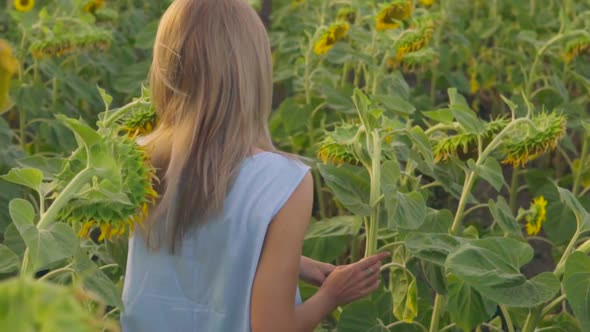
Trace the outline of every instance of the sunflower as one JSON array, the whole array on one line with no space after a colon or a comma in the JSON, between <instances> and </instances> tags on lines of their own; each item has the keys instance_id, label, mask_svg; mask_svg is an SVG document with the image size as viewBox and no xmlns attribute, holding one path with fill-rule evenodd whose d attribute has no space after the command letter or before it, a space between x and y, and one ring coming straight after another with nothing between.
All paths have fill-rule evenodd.
<instances>
[{"instance_id":1,"label":"sunflower","mask_svg":"<svg viewBox=\"0 0 590 332\"><path fill-rule=\"evenodd\" d=\"M590 53L590 37L581 37L569 43L566 48L565 58L565 62L569 64L576 58L580 55L586 53Z\"/></svg>"},{"instance_id":2,"label":"sunflower","mask_svg":"<svg viewBox=\"0 0 590 332\"><path fill-rule=\"evenodd\" d=\"M45 57L51 57L53 56L60 57L64 55L78 51L82 52L93 49L97 49L103 51L107 50L111 44L111 35L109 32L97 29L93 29L88 31L63 34L46 40L34 41L30 47L30 50L34 58L39 59Z\"/></svg>"},{"instance_id":3,"label":"sunflower","mask_svg":"<svg viewBox=\"0 0 590 332\"><path fill-rule=\"evenodd\" d=\"M348 22L340 21L333 23L316 43L314 46L314 52L318 55L322 55L326 53L333 47L335 43L344 38L348 33L350 26Z\"/></svg>"},{"instance_id":4,"label":"sunflower","mask_svg":"<svg viewBox=\"0 0 590 332\"><path fill-rule=\"evenodd\" d=\"M35 1L33 0L15 0L14 2L14 6L17 11L24 12L28 12L34 7L35 3Z\"/></svg>"},{"instance_id":5,"label":"sunflower","mask_svg":"<svg viewBox=\"0 0 590 332\"><path fill-rule=\"evenodd\" d=\"M128 133L129 136L133 138L139 135L142 136L149 134L153 129L156 125L157 115L154 108L152 104L148 105L139 105L129 110L129 113L122 118L119 122L121 125L121 130Z\"/></svg>"},{"instance_id":6,"label":"sunflower","mask_svg":"<svg viewBox=\"0 0 590 332\"><path fill-rule=\"evenodd\" d=\"M432 6L434 2L434 0L420 0L420 3L423 5L429 7L427 6Z\"/></svg>"},{"instance_id":7,"label":"sunflower","mask_svg":"<svg viewBox=\"0 0 590 332\"><path fill-rule=\"evenodd\" d=\"M348 23L352 24L355 22L357 14L356 10L352 7L349 6L340 8L337 14L337 20L343 21L347 21Z\"/></svg>"},{"instance_id":8,"label":"sunflower","mask_svg":"<svg viewBox=\"0 0 590 332\"><path fill-rule=\"evenodd\" d=\"M17 72L19 67L19 63L17 59L13 56L11 47L6 40L0 39L0 113L8 106L9 102L9 98L10 82L13 75Z\"/></svg>"},{"instance_id":9,"label":"sunflower","mask_svg":"<svg viewBox=\"0 0 590 332\"><path fill-rule=\"evenodd\" d=\"M536 128L531 128L530 124L526 123L515 127L505 140L503 144L504 152L506 156L502 163L505 164L511 164L515 167L520 166L524 167L529 162L539 157L544 153L555 148L565 133L567 121L565 117L556 113L542 113L530 119Z\"/></svg>"},{"instance_id":10,"label":"sunflower","mask_svg":"<svg viewBox=\"0 0 590 332\"><path fill-rule=\"evenodd\" d=\"M93 14L104 5L104 0L91 0L83 7L83 11L88 13L92 13Z\"/></svg>"},{"instance_id":11,"label":"sunflower","mask_svg":"<svg viewBox=\"0 0 590 332\"><path fill-rule=\"evenodd\" d=\"M150 204L154 204L158 196L153 187L153 181L157 181L147 153L130 137L117 135L113 137L105 137L103 141L92 148L97 151L101 151L102 159L105 164L110 166L108 176L95 177L83 190L81 194L70 202L60 213L60 219L72 224L81 224L78 234L81 237L88 237L89 232L97 226L100 230L101 234L98 240L112 239L133 231L135 223L140 224L147 217ZM58 190L69 183L74 176L79 173L86 163L86 149L79 149L70 157L64 170L58 175L59 185Z\"/></svg>"},{"instance_id":12,"label":"sunflower","mask_svg":"<svg viewBox=\"0 0 590 332\"><path fill-rule=\"evenodd\" d=\"M344 145L338 144L332 136L326 136L323 141L318 144L317 156L324 164L331 163L337 165L341 165L345 163L357 164L358 162L352 153L350 153Z\"/></svg>"},{"instance_id":13,"label":"sunflower","mask_svg":"<svg viewBox=\"0 0 590 332\"><path fill-rule=\"evenodd\" d=\"M547 202L543 196L540 196L534 199L530 207L526 216L526 222L527 220L526 229L528 235L536 235L541 231L542 225L546 220L546 210Z\"/></svg>"},{"instance_id":14,"label":"sunflower","mask_svg":"<svg viewBox=\"0 0 590 332\"><path fill-rule=\"evenodd\" d=\"M379 13L377 17L376 28L381 31L391 29L395 29L400 27L399 21L407 20L411 16L413 8L411 0L395 0L388 5L384 7Z\"/></svg>"}]
</instances>

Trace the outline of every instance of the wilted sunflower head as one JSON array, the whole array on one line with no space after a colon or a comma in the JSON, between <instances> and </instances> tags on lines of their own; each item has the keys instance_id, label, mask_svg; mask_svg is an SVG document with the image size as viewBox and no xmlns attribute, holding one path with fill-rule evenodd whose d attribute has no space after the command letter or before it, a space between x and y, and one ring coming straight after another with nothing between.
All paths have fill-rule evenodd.
<instances>
[{"instance_id":1,"label":"wilted sunflower head","mask_svg":"<svg viewBox=\"0 0 590 332\"><path fill-rule=\"evenodd\" d=\"M586 36L583 36L572 41L567 44L566 48L565 59L566 63L570 63L579 56L583 54L590 54L590 37Z\"/></svg>"},{"instance_id":2,"label":"wilted sunflower head","mask_svg":"<svg viewBox=\"0 0 590 332\"><path fill-rule=\"evenodd\" d=\"M92 49L96 49L104 51L110 47L111 43L111 34L106 31L98 29L92 29L85 31L77 31L70 33L62 34L43 40L36 41L32 43L30 50L35 58L39 59L39 58L56 56L58 57L77 51L86 51Z\"/></svg>"},{"instance_id":3,"label":"wilted sunflower head","mask_svg":"<svg viewBox=\"0 0 590 332\"><path fill-rule=\"evenodd\" d=\"M545 112L532 117L531 121L534 127L529 123L523 123L519 126L516 126L509 134L503 143L503 149L506 156L502 163L506 164L511 164L515 167L520 166L524 166L529 162L539 157L544 153L555 148L565 133L567 121L565 117L556 113L546 113Z\"/></svg>"},{"instance_id":4,"label":"wilted sunflower head","mask_svg":"<svg viewBox=\"0 0 590 332\"><path fill-rule=\"evenodd\" d=\"M354 164L359 164L355 157L348 149L345 145L338 144L333 137L328 135L318 144L317 152L317 156L324 164L331 163L337 165L341 165L345 163Z\"/></svg>"},{"instance_id":5,"label":"wilted sunflower head","mask_svg":"<svg viewBox=\"0 0 590 332\"><path fill-rule=\"evenodd\" d=\"M446 162L452 157L459 157L477 149L477 145L478 139L476 134L470 134L461 133L441 138L435 138L434 151L435 162L439 162L441 161ZM498 119L488 122L484 131L482 134L482 138L489 140L506 127L509 122L509 120L502 118L498 118Z\"/></svg>"},{"instance_id":6,"label":"wilted sunflower head","mask_svg":"<svg viewBox=\"0 0 590 332\"><path fill-rule=\"evenodd\" d=\"M381 31L391 29L395 29L400 27L399 21L403 21L408 19L411 15L413 10L413 4L411 0L394 0L389 4L381 9L377 17L376 22L376 28Z\"/></svg>"},{"instance_id":7,"label":"wilted sunflower head","mask_svg":"<svg viewBox=\"0 0 590 332\"><path fill-rule=\"evenodd\" d=\"M121 126L121 130L128 133L130 137L142 136L151 133L156 125L157 118L157 114L151 102L149 105L140 104L130 109L127 114L122 117L118 122Z\"/></svg>"},{"instance_id":8,"label":"wilted sunflower head","mask_svg":"<svg viewBox=\"0 0 590 332\"><path fill-rule=\"evenodd\" d=\"M410 31L402 35L400 39L397 43L397 60L400 61L408 54L418 51L428 46L432 37L433 33L433 26L425 25L415 31Z\"/></svg>"},{"instance_id":9,"label":"wilted sunflower head","mask_svg":"<svg viewBox=\"0 0 590 332\"><path fill-rule=\"evenodd\" d=\"M350 26L348 22L343 21L339 21L332 24L328 28L323 34L319 40L315 43L314 48L314 52L318 55L322 55L326 53L333 47L335 43L343 39L348 33Z\"/></svg>"},{"instance_id":10,"label":"wilted sunflower head","mask_svg":"<svg viewBox=\"0 0 590 332\"><path fill-rule=\"evenodd\" d=\"M439 54L430 48L426 48L415 52L404 55L401 61L403 65L403 70L406 72L420 72L425 70L435 64L439 61ZM397 60L395 59L392 58L392 60Z\"/></svg>"},{"instance_id":11,"label":"wilted sunflower head","mask_svg":"<svg viewBox=\"0 0 590 332\"><path fill-rule=\"evenodd\" d=\"M344 21L348 22L348 23L352 24L355 22L357 13L356 9L352 7L349 6L340 8L337 14L337 20Z\"/></svg>"},{"instance_id":12,"label":"wilted sunflower head","mask_svg":"<svg viewBox=\"0 0 590 332\"><path fill-rule=\"evenodd\" d=\"M22 12L27 12L31 10L34 6L35 4L35 0L14 0L14 7L17 11Z\"/></svg>"},{"instance_id":13,"label":"wilted sunflower head","mask_svg":"<svg viewBox=\"0 0 590 332\"><path fill-rule=\"evenodd\" d=\"M534 199L529 209L525 218L527 222L526 226L526 230L528 235L537 235L542 228L542 224L546 221L546 212L547 202L543 196L540 196Z\"/></svg>"},{"instance_id":14,"label":"wilted sunflower head","mask_svg":"<svg viewBox=\"0 0 590 332\"><path fill-rule=\"evenodd\" d=\"M91 148L90 153L101 163L108 172L99 176L95 176L81 191L60 213L60 219L69 223L80 225L79 236L88 236L89 231L94 227L100 227L101 231L100 241L129 233L133 230L135 223L140 223L147 216L149 204L153 204L158 196L153 187L153 182L156 178L154 170L145 151L130 137L117 135L112 137L104 137L103 141ZM68 160L65 168L58 176L59 186L57 192L61 191L86 165L88 156L85 149L78 149Z\"/></svg>"},{"instance_id":15,"label":"wilted sunflower head","mask_svg":"<svg viewBox=\"0 0 590 332\"><path fill-rule=\"evenodd\" d=\"M93 13L93 14L104 5L104 0L91 0L84 5L83 10L85 12L89 13Z\"/></svg>"},{"instance_id":16,"label":"wilted sunflower head","mask_svg":"<svg viewBox=\"0 0 590 332\"><path fill-rule=\"evenodd\" d=\"M17 59L13 56L11 46L4 40L0 38L0 114L7 107L10 105L9 99L10 85L11 80L13 75L18 71L19 67L19 63Z\"/></svg>"}]
</instances>

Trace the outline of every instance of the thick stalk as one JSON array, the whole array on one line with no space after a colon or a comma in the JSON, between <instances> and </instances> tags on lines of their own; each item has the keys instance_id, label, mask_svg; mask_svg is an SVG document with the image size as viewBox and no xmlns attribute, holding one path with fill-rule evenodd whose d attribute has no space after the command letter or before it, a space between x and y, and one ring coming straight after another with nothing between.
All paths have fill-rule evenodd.
<instances>
[{"instance_id":1,"label":"thick stalk","mask_svg":"<svg viewBox=\"0 0 590 332\"><path fill-rule=\"evenodd\" d=\"M509 206L512 213L516 213L516 208L519 184L519 177L520 173L517 165L513 170L510 188L509 195Z\"/></svg>"},{"instance_id":2,"label":"thick stalk","mask_svg":"<svg viewBox=\"0 0 590 332\"><path fill-rule=\"evenodd\" d=\"M563 272L567 259L573 251L573 249L581 234L578 229L578 231L576 231L569 243L555 269L554 274L558 275L559 276L564 273Z\"/></svg>"},{"instance_id":3,"label":"thick stalk","mask_svg":"<svg viewBox=\"0 0 590 332\"><path fill-rule=\"evenodd\" d=\"M368 234L371 234L365 255L365 257L373 255L377 250L377 237L379 225L379 221L381 193L381 179L380 175L381 161L381 142L378 130L376 129L371 133L372 139L372 158L370 176L371 185L370 198L371 212L369 224Z\"/></svg>"},{"instance_id":4,"label":"thick stalk","mask_svg":"<svg viewBox=\"0 0 590 332\"><path fill-rule=\"evenodd\" d=\"M438 328L443 305L444 299L443 295L439 294L436 294L434 303L433 312L431 318L431 320L429 332L438 332Z\"/></svg>"},{"instance_id":5,"label":"thick stalk","mask_svg":"<svg viewBox=\"0 0 590 332\"><path fill-rule=\"evenodd\" d=\"M500 308L506 322L508 329L509 332L515 332L513 323L510 315L505 305L500 305Z\"/></svg>"},{"instance_id":6,"label":"thick stalk","mask_svg":"<svg viewBox=\"0 0 590 332\"><path fill-rule=\"evenodd\" d=\"M526 320L522 330L522 332L534 332L535 328L540 317L541 311L539 308L531 308Z\"/></svg>"},{"instance_id":7,"label":"thick stalk","mask_svg":"<svg viewBox=\"0 0 590 332\"><path fill-rule=\"evenodd\" d=\"M53 222L61 209L69 202L72 197L76 195L83 185L87 183L96 173L96 171L87 167L82 172L78 173L59 195L47 210L45 213L40 216L40 220L37 225L37 229L43 229L48 223ZM21 266L21 274L25 274L28 272L30 260L30 252L27 247L24 254L23 262Z\"/></svg>"},{"instance_id":8,"label":"thick stalk","mask_svg":"<svg viewBox=\"0 0 590 332\"><path fill-rule=\"evenodd\" d=\"M576 197L578 193L581 186L582 172L583 172L585 163L586 163L589 146L590 137L585 134L583 137L582 151L580 157L579 166L577 172L576 170L575 178L572 190L572 192Z\"/></svg>"},{"instance_id":9,"label":"thick stalk","mask_svg":"<svg viewBox=\"0 0 590 332\"><path fill-rule=\"evenodd\" d=\"M456 214L450 231L451 234L456 234L461 224L463 217L463 213L466 207L467 199L476 179L476 175L473 171L469 171L466 177Z\"/></svg>"}]
</instances>

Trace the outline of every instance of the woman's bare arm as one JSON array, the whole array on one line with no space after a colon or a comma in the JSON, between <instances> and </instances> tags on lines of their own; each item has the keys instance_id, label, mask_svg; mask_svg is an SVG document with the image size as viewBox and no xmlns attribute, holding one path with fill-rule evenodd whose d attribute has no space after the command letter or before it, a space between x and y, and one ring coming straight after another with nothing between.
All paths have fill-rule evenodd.
<instances>
[{"instance_id":1,"label":"woman's bare arm","mask_svg":"<svg viewBox=\"0 0 590 332\"><path fill-rule=\"evenodd\" d=\"M382 260L388 255L384 252L364 259L356 263L337 267L329 274L316 294L299 306L294 304L304 236L311 214L313 199L313 180L309 172L275 217L268 228L254 282L251 303L251 319L253 332L304 332L311 331L336 307L353 301L369 294L378 288L380 280L379 268Z\"/></svg>"}]
</instances>

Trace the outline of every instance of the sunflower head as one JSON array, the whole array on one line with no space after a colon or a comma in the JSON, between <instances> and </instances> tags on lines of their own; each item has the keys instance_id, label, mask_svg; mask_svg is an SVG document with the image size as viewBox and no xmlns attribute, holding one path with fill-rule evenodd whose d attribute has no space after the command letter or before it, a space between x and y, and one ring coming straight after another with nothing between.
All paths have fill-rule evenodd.
<instances>
[{"instance_id":1,"label":"sunflower head","mask_svg":"<svg viewBox=\"0 0 590 332\"><path fill-rule=\"evenodd\" d=\"M526 230L528 235L537 235L542 228L542 224L546 221L546 212L547 202L543 196L540 196L534 199L529 209L525 218L527 222L526 226Z\"/></svg>"},{"instance_id":2,"label":"sunflower head","mask_svg":"<svg viewBox=\"0 0 590 332\"><path fill-rule=\"evenodd\" d=\"M148 105L140 104L130 109L128 113L124 117L119 120L121 126L121 130L127 133L131 137L142 136L150 133L156 125L157 115L153 106L150 102Z\"/></svg>"},{"instance_id":3,"label":"sunflower head","mask_svg":"<svg viewBox=\"0 0 590 332\"><path fill-rule=\"evenodd\" d=\"M94 49L104 51L110 47L111 43L111 33L97 29L92 29L92 30L81 32L75 32L52 37L52 38L44 40L40 40L32 43L30 50L35 58L51 57L54 56L60 57L64 55L78 51L82 52Z\"/></svg>"},{"instance_id":4,"label":"sunflower head","mask_svg":"<svg viewBox=\"0 0 590 332\"><path fill-rule=\"evenodd\" d=\"M13 75L18 71L19 67L19 63L17 59L13 56L11 46L4 40L0 38L0 113L9 105L9 101L10 83Z\"/></svg>"},{"instance_id":5,"label":"sunflower head","mask_svg":"<svg viewBox=\"0 0 590 332\"><path fill-rule=\"evenodd\" d=\"M99 227L101 231L99 241L106 239L111 239L132 231L135 223L140 223L147 216L149 205L154 203L158 196L152 187L155 179L155 172L145 151L130 137L117 135L112 137L105 137L103 141L91 148L90 154L97 159L105 170L104 174L94 177L68 205L60 211L60 219L72 224L78 224L79 230L78 236L87 237L90 230L95 227ZM59 183L58 192L86 167L89 157L85 149L79 149L69 158L65 168L58 176Z\"/></svg>"},{"instance_id":6,"label":"sunflower head","mask_svg":"<svg viewBox=\"0 0 590 332\"><path fill-rule=\"evenodd\" d=\"M583 36L572 41L568 43L566 47L565 60L566 63L570 63L579 56L583 54L590 54L590 37L586 36Z\"/></svg>"},{"instance_id":7,"label":"sunflower head","mask_svg":"<svg viewBox=\"0 0 590 332\"><path fill-rule=\"evenodd\" d=\"M420 0L420 3L424 6L428 7L433 5L434 4L434 0Z\"/></svg>"},{"instance_id":8,"label":"sunflower head","mask_svg":"<svg viewBox=\"0 0 590 332\"><path fill-rule=\"evenodd\" d=\"M346 37L350 28L349 23L345 21L338 21L332 24L331 24L318 41L314 44L314 52L318 55L322 55L326 53L339 41Z\"/></svg>"},{"instance_id":9,"label":"sunflower head","mask_svg":"<svg viewBox=\"0 0 590 332\"><path fill-rule=\"evenodd\" d=\"M411 15L413 10L413 2L410 0L394 0L389 4L383 7L379 13L376 20L376 26L377 30L383 31L384 30L395 29L400 27L399 21L403 21L408 19Z\"/></svg>"},{"instance_id":10,"label":"sunflower head","mask_svg":"<svg viewBox=\"0 0 590 332\"><path fill-rule=\"evenodd\" d=\"M405 54L401 60L404 72L420 72L424 71L428 68L435 64L439 61L439 57L438 53L434 51L430 48L425 48L416 52ZM391 58L390 61L396 61L396 58Z\"/></svg>"},{"instance_id":11,"label":"sunflower head","mask_svg":"<svg viewBox=\"0 0 590 332\"><path fill-rule=\"evenodd\" d=\"M352 24L356 21L357 11L353 7L347 6L348 7L344 7L340 8L337 14L337 20L344 21L348 22L348 23Z\"/></svg>"},{"instance_id":12,"label":"sunflower head","mask_svg":"<svg viewBox=\"0 0 590 332\"><path fill-rule=\"evenodd\" d=\"M104 5L104 0L91 0L84 5L83 10L84 12L93 14Z\"/></svg>"},{"instance_id":13,"label":"sunflower head","mask_svg":"<svg viewBox=\"0 0 590 332\"><path fill-rule=\"evenodd\" d=\"M507 137L503 143L504 152L506 156L502 163L506 164L511 164L515 167L520 166L524 166L529 162L539 157L544 153L555 148L565 133L567 122L565 116L554 113L541 113L531 119L533 126L527 122L515 127Z\"/></svg>"},{"instance_id":14,"label":"sunflower head","mask_svg":"<svg viewBox=\"0 0 590 332\"><path fill-rule=\"evenodd\" d=\"M435 162L439 162L441 161L445 162L454 157L461 157L472 152L477 151L477 142L478 140L477 135L471 134L461 133L441 138L435 136L431 139L437 142L434 146L434 151ZM502 130L510 122L503 118L499 118L486 124L486 128L482 134L483 139L489 140Z\"/></svg>"},{"instance_id":15,"label":"sunflower head","mask_svg":"<svg viewBox=\"0 0 590 332\"><path fill-rule=\"evenodd\" d=\"M317 156L324 164L331 163L337 165L341 165L345 163L353 164L357 164L358 162L352 153L349 152L346 146L337 143L333 137L328 135L318 144L317 152Z\"/></svg>"},{"instance_id":16,"label":"sunflower head","mask_svg":"<svg viewBox=\"0 0 590 332\"><path fill-rule=\"evenodd\" d=\"M33 9L33 8L35 4L35 0L14 0L14 7L17 11L22 12L28 12Z\"/></svg>"},{"instance_id":17,"label":"sunflower head","mask_svg":"<svg viewBox=\"0 0 590 332\"><path fill-rule=\"evenodd\" d=\"M398 61L401 61L404 56L411 53L419 51L424 48L428 46L432 37L434 29L432 25L424 25L417 30L408 32L402 35L402 36L398 42L398 46L396 55Z\"/></svg>"}]
</instances>

